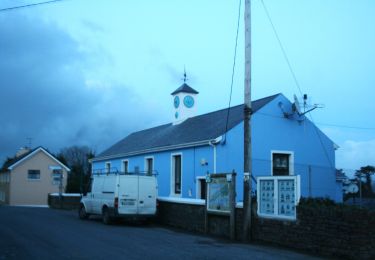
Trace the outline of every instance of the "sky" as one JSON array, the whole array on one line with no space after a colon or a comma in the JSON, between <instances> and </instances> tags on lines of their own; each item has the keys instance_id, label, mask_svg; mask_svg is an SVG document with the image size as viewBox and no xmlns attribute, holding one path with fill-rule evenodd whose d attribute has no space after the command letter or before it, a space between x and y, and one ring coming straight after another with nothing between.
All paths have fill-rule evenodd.
<instances>
[{"instance_id":1,"label":"sky","mask_svg":"<svg viewBox=\"0 0 375 260\"><path fill-rule=\"evenodd\" d=\"M29 144L30 137L32 147L43 146L53 152L72 145L87 145L99 153L132 132L171 122L173 118L173 101L170 94L181 85L185 68L190 86L199 91L198 115L228 107L239 5L239 0L157 0L132 1L128 0L66 0L48 4L0 12L0 119L0 162L14 155L19 148ZM252 100L282 92L291 102L295 93L300 99L306 92L312 105L317 103L323 106L310 113L316 125L340 147L336 153L336 167L353 171L364 165L375 165L375 104L374 100L375 70L375 1L369 0L308 0L263 0L286 54L299 86L295 82L263 6L261 0L252 0ZM244 0L242 2L232 101L232 105L243 103L244 59ZM28 0L1 0L0 9L39 2Z\"/></svg>"}]
</instances>

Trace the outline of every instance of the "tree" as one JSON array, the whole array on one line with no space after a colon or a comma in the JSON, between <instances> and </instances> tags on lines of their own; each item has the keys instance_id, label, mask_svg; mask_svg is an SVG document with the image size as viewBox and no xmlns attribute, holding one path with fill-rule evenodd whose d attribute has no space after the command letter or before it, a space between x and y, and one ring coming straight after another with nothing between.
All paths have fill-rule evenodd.
<instances>
[{"instance_id":1,"label":"tree","mask_svg":"<svg viewBox=\"0 0 375 260\"><path fill-rule=\"evenodd\" d=\"M368 165L368 166L361 167L360 169L356 171L355 175L359 180L360 184L361 182L362 190L362 196L366 197L370 197L374 196L374 193L372 189L372 183L371 176L375 174L375 167L373 166ZM363 178L365 178L366 182L363 182Z\"/></svg>"},{"instance_id":2,"label":"tree","mask_svg":"<svg viewBox=\"0 0 375 260\"><path fill-rule=\"evenodd\" d=\"M95 153L92 149L87 146L71 146L61 149L57 157L61 162L65 164L69 167L71 171L68 176L67 185L65 191L68 193L84 193L84 187L87 187L89 183L91 174L91 165L88 160L95 157Z\"/></svg>"}]
</instances>

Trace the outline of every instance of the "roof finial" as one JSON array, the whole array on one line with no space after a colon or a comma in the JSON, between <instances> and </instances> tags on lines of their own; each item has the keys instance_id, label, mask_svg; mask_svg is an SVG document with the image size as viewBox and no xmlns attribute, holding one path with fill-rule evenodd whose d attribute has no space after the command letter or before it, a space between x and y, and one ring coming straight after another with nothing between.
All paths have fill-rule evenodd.
<instances>
[{"instance_id":1,"label":"roof finial","mask_svg":"<svg viewBox=\"0 0 375 260\"><path fill-rule=\"evenodd\" d=\"M184 67L184 79L183 80L185 84L188 79L187 78L185 64Z\"/></svg>"}]
</instances>

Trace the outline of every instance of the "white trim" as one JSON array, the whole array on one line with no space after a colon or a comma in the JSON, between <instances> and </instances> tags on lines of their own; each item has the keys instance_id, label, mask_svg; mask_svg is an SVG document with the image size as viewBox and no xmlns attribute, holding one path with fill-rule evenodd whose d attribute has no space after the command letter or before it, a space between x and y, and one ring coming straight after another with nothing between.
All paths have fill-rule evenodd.
<instances>
[{"instance_id":1,"label":"white trim","mask_svg":"<svg viewBox=\"0 0 375 260\"><path fill-rule=\"evenodd\" d=\"M204 181L206 178L205 176L197 176L196 179L196 198L198 199L200 198L201 200L200 196L201 192L201 187L200 182L203 178Z\"/></svg>"},{"instance_id":2,"label":"white trim","mask_svg":"<svg viewBox=\"0 0 375 260\"><path fill-rule=\"evenodd\" d=\"M182 190L183 184L182 178L183 176L183 153L181 152L177 152L179 153L171 153L170 160L170 197L181 197L183 189ZM175 181L174 162L174 157L179 155L181 158L181 167L180 186L180 192L181 193L177 194L174 192L175 186Z\"/></svg>"},{"instance_id":3,"label":"white trim","mask_svg":"<svg viewBox=\"0 0 375 260\"><path fill-rule=\"evenodd\" d=\"M186 198L170 197L157 197L157 200L161 201L177 203L185 204L200 205L205 205L205 200L199 199Z\"/></svg>"},{"instance_id":4,"label":"white trim","mask_svg":"<svg viewBox=\"0 0 375 260\"><path fill-rule=\"evenodd\" d=\"M294 174L294 151L280 150L271 150L271 176L275 176L273 174L273 154L288 154L289 156L289 175L287 176L293 176Z\"/></svg>"},{"instance_id":5,"label":"white trim","mask_svg":"<svg viewBox=\"0 0 375 260\"><path fill-rule=\"evenodd\" d=\"M127 171L128 173L129 171L129 167L130 169L129 164L129 159L123 159L125 160L121 160L121 172L126 172L125 170L125 166L124 168L125 164L123 163L127 162L127 169L128 167Z\"/></svg>"},{"instance_id":6,"label":"white trim","mask_svg":"<svg viewBox=\"0 0 375 260\"><path fill-rule=\"evenodd\" d=\"M9 170L13 170L14 168L15 167L26 160L34 155L38 152L41 151L45 153L46 155L59 164L67 171L70 172L70 169L58 160L52 155L47 151L41 147L39 147L28 155L15 163L8 167Z\"/></svg>"},{"instance_id":7,"label":"white trim","mask_svg":"<svg viewBox=\"0 0 375 260\"><path fill-rule=\"evenodd\" d=\"M154 163L155 159L154 161L154 156L147 156L145 157L144 158L144 171L147 172L148 172L149 168L148 170L148 162L147 164L148 159L152 159L152 170L154 170ZM152 172L151 173L152 175Z\"/></svg>"}]
</instances>

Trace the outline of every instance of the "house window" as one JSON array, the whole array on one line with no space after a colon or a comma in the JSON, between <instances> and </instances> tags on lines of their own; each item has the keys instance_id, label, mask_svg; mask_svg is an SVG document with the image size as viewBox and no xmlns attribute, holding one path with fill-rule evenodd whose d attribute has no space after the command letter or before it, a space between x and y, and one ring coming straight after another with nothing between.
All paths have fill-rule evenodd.
<instances>
[{"instance_id":1,"label":"house window","mask_svg":"<svg viewBox=\"0 0 375 260\"><path fill-rule=\"evenodd\" d=\"M277 218L296 220L296 206L298 203L300 196L300 180L299 176L276 176L272 177L257 177L257 195L258 215L262 217Z\"/></svg>"},{"instance_id":2,"label":"house window","mask_svg":"<svg viewBox=\"0 0 375 260\"><path fill-rule=\"evenodd\" d=\"M172 172L173 182L172 187L174 195L175 194L181 194L181 175L182 175L181 155L173 155L172 158Z\"/></svg>"},{"instance_id":3,"label":"house window","mask_svg":"<svg viewBox=\"0 0 375 260\"><path fill-rule=\"evenodd\" d=\"M292 172L293 164L293 154L289 152L273 152L272 155L272 175L275 176L286 176L293 175L293 170Z\"/></svg>"},{"instance_id":4,"label":"house window","mask_svg":"<svg viewBox=\"0 0 375 260\"><path fill-rule=\"evenodd\" d=\"M129 171L129 161L128 160L124 160L122 161L123 165L122 164L123 168L124 169L122 169L124 173L128 173Z\"/></svg>"},{"instance_id":5,"label":"house window","mask_svg":"<svg viewBox=\"0 0 375 260\"><path fill-rule=\"evenodd\" d=\"M111 170L111 163L110 162L106 162L105 165L105 170L106 174L109 174Z\"/></svg>"},{"instance_id":6,"label":"house window","mask_svg":"<svg viewBox=\"0 0 375 260\"><path fill-rule=\"evenodd\" d=\"M61 175L63 174L61 169L53 169L52 176L52 184L55 185L59 185L61 181L63 176Z\"/></svg>"},{"instance_id":7,"label":"house window","mask_svg":"<svg viewBox=\"0 0 375 260\"><path fill-rule=\"evenodd\" d=\"M28 179L31 180L40 180L40 170L28 170Z\"/></svg>"},{"instance_id":8,"label":"house window","mask_svg":"<svg viewBox=\"0 0 375 260\"><path fill-rule=\"evenodd\" d=\"M149 157L145 159L145 170L147 175L152 175L153 171L153 158L151 157Z\"/></svg>"}]
</instances>

